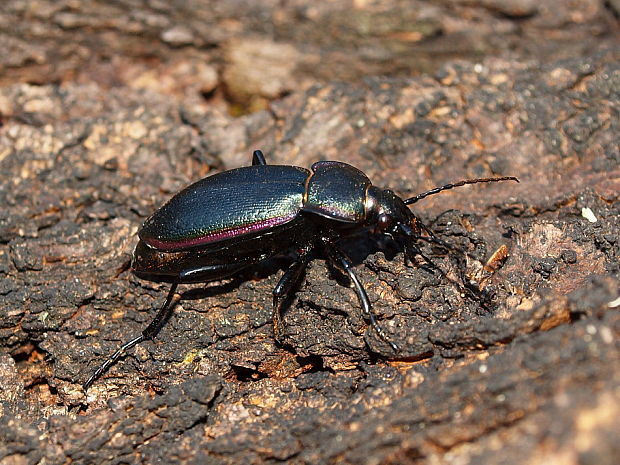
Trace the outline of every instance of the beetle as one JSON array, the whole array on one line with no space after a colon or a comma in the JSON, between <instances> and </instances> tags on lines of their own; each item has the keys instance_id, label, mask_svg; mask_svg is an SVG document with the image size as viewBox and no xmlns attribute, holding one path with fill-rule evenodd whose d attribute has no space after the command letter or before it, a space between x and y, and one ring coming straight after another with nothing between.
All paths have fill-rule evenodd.
<instances>
[{"instance_id":1,"label":"beetle","mask_svg":"<svg viewBox=\"0 0 620 465\"><path fill-rule=\"evenodd\" d=\"M424 231L433 238L432 232L415 216L408 206L430 195L467 184L511 180L519 182L514 176L471 179L441 186L403 200L391 190L375 187L363 172L348 164L335 161L320 161L313 164L310 170L295 166L267 164L262 152L256 149L253 153L252 165L218 173L198 181L179 192L145 221L138 232L139 240L133 254L131 266L134 275L146 280L171 284L166 300L153 319L140 335L126 342L95 371L83 385L84 391L113 364L138 343L154 338L172 313L174 295L179 284L209 282L229 277L244 269L284 252L296 250L296 258L283 274L273 290L273 328L276 341L281 342L283 328L281 318L282 303L295 287L318 248L322 248L329 261L347 274L354 287L365 318L379 337L398 352L398 346L389 339L374 317L366 291L355 273L351 262L338 246L339 239L365 228L403 242L405 259L412 262L415 255L423 256L416 243Z\"/></svg>"}]
</instances>

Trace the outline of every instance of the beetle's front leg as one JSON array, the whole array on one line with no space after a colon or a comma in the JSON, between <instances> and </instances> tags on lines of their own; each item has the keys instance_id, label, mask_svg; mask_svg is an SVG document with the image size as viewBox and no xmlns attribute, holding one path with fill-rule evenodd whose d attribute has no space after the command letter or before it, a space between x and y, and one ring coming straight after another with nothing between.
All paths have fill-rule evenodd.
<instances>
[{"instance_id":1,"label":"beetle's front leg","mask_svg":"<svg viewBox=\"0 0 620 465\"><path fill-rule=\"evenodd\" d=\"M281 344L283 333L283 326L281 310L283 298L290 294L300 279L311 258L312 253L314 249L314 245L308 245L300 250L297 258L285 272L273 290L273 328L275 341Z\"/></svg>"},{"instance_id":2,"label":"beetle's front leg","mask_svg":"<svg viewBox=\"0 0 620 465\"><path fill-rule=\"evenodd\" d=\"M390 341L388 337L383 330L378 324L372 311L370 302L366 292L362 284L353 270L353 266L349 259L328 239L323 238L323 243L329 258L334 265L344 270L352 281L362 309L363 316L369 321L371 326L383 341L389 344L396 353L399 349L395 342Z\"/></svg>"},{"instance_id":3,"label":"beetle's front leg","mask_svg":"<svg viewBox=\"0 0 620 465\"><path fill-rule=\"evenodd\" d=\"M427 255L426 256L416 244L411 243L405 245L405 256L412 264L414 263L415 255L419 255L424 260L431 271L436 271L444 279L449 283L455 286L459 293L464 294L476 302L480 302L480 298L470 289L451 278L446 273L446 272L435 263Z\"/></svg>"}]
</instances>

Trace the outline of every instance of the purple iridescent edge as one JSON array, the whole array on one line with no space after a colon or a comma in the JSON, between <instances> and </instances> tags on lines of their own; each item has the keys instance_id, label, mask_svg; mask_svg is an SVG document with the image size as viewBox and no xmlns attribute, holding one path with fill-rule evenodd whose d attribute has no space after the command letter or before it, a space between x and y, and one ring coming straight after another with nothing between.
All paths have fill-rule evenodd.
<instances>
[{"instance_id":1,"label":"purple iridescent edge","mask_svg":"<svg viewBox=\"0 0 620 465\"><path fill-rule=\"evenodd\" d=\"M175 251L184 250L193 247L215 242L221 241L242 235L247 234L287 223L296 217L296 213L282 217L271 218L248 225L224 230L180 241L163 241L152 237L141 239L150 246L162 251Z\"/></svg>"}]
</instances>

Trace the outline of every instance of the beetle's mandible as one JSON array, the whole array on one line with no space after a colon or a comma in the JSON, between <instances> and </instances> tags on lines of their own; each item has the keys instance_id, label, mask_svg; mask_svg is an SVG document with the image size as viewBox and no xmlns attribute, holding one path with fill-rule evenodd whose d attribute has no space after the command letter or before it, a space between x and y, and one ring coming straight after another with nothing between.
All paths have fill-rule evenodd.
<instances>
[{"instance_id":1,"label":"beetle's mandible","mask_svg":"<svg viewBox=\"0 0 620 465\"><path fill-rule=\"evenodd\" d=\"M513 176L466 180L436 188L404 200L390 190L375 187L364 173L348 164L332 161L321 161L312 165L311 170L294 166L267 165L261 150L253 152L252 165L215 174L193 184L178 193L146 220L138 233L139 241L133 254L132 271L140 278L152 281L172 283L166 300L151 322L140 335L125 343L95 371L83 386L85 390L128 350L138 344L155 336L172 313L174 295L179 284L209 282L228 277L252 265L289 250L297 251L296 258L280 279L273 291L273 327L276 341L282 341L281 305L286 296L293 292L305 269L317 249L321 248L332 264L345 272L353 284L364 315L375 332L397 352L398 347L390 341L375 319L366 291L354 272L352 264L337 245L340 238L365 227L403 242L405 258L413 261L414 256L421 253L416 244L423 230L429 232L407 206L440 191L468 184L509 180L519 181Z\"/></svg>"}]
</instances>

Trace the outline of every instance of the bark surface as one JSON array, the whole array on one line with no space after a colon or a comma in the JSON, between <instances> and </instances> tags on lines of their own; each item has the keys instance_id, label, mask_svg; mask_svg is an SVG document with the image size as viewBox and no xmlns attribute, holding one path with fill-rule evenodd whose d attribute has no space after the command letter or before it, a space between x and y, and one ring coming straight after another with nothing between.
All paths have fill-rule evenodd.
<instances>
[{"instance_id":1,"label":"bark surface","mask_svg":"<svg viewBox=\"0 0 620 465\"><path fill-rule=\"evenodd\" d=\"M194 2L4 2L0 8L0 34L5 44L0 59L0 463L157 463L234 464L583 463L619 463L620 399L620 151L619 146L620 70L614 2L563 2L496 1L462 2L328 2L315 7L305 2ZM139 280L130 273L129 262L140 223L180 188L207 175L251 163L251 151L259 147L270 163L308 166L320 159L345 161L363 170L377 186L390 187L404 197L464 178L514 174L522 182L466 186L422 200L413 210L433 232L460 251L448 251L422 241L418 244L446 276L420 263L406 265L398 245L363 233L342 242L368 292L380 324L401 350L397 354L366 325L348 279L320 259L313 261L285 313L285 345L275 345L271 325L271 292L291 258L285 255L223 282L180 287L180 303L156 340L140 344L84 393L80 385L119 345L144 329L165 297L167 286Z\"/></svg>"}]
</instances>

